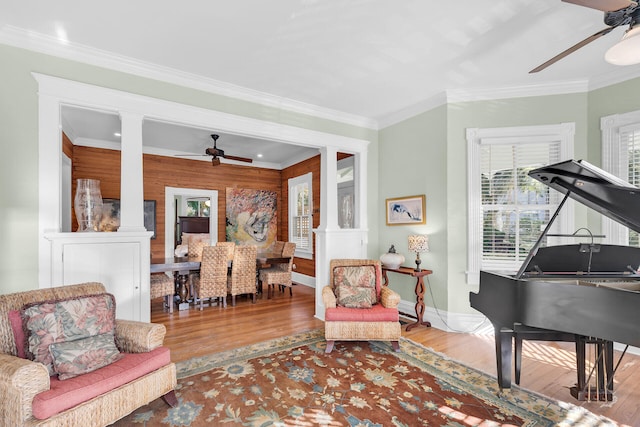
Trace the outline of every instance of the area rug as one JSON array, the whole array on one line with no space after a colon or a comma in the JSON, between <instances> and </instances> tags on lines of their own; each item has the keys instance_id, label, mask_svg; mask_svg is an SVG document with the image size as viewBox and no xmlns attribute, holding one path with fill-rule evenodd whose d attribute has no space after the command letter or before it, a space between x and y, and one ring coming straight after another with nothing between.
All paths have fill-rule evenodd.
<instances>
[{"instance_id":1,"label":"area rug","mask_svg":"<svg viewBox=\"0 0 640 427\"><path fill-rule=\"evenodd\" d=\"M503 393L499 392L495 378L450 359L408 339L401 339L401 352L396 353L387 342L337 342L332 353L326 355L323 331L316 330L178 363L178 406L171 408L159 399L135 411L114 425L171 426L354 426L363 427L386 426L441 426L456 427L483 426L617 426L613 421L597 416L579 407L552 400L516 387Z\"/></svg>"}]
</instances>

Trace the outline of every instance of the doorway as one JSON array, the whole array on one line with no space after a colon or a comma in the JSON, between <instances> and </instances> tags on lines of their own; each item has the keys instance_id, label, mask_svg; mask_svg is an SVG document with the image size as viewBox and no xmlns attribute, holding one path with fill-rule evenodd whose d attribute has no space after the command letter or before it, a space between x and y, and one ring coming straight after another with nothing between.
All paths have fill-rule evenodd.
<instances>
[{"instance_id":1,"label":"doorway","mask_svg":"<svg viewBox=\"0 0 640 427\"><path fill-rule=\"evenodd\" d=\"M173 257L175 246L175 229L177 221L176 212L176 198L186 199L191 198L196 198L209 201L209 218L210 220L209 227L211 239L211 244L216 244L218 235L218 191L214 190L183 188L165 187L165 257Z\"/></svg>"}]
</instances>

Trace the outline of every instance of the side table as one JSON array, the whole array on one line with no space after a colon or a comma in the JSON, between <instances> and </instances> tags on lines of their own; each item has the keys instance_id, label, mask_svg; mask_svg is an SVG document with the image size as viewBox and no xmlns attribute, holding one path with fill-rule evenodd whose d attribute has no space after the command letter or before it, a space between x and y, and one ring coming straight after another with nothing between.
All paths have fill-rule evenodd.
<instances>
[{"instance_id":1,"label":"side table","mask_svg":"<svg viewBox=\"0 0 640 427\"><path fill-rule=\"evenodd\" d=\"M387 271L405 275L408 275L417 279L415 288L416 300L415 310L416 312L417 321L406 326L406 332L419 325L430 327L432 323L423 320L424 311L425 311L424 297L425 291L424 276L432 274L432 271L424 269L416 271L412 268L402 266L396 269L387 268L383 266L382 269L383 274L384 286L388 286L388 280Z\"/></svg>"}]
</instances>

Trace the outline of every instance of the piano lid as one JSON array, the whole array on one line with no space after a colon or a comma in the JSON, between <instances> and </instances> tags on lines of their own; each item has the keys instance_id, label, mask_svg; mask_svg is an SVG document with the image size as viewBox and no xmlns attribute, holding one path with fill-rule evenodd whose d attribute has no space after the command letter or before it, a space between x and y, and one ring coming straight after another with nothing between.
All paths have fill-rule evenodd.
<instances>
[{"instance_id":1,"label":"piano lid","mask_svg":"<svg viewBox=\"0 0 640 427\"><path fill-rule=\"evenodd\" d=\"M564 194L569 193L569 197L634 230L640 233L640 189L617 177L582 160L569 160L535 169L529 172L529 176Z\"/></svg>"}]
</instances>

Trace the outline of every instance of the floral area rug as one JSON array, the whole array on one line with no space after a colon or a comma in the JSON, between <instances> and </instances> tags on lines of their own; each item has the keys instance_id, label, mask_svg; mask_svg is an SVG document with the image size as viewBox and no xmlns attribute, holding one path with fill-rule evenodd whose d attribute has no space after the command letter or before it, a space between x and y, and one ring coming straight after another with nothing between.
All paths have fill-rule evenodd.
<instances>
[{"instance_id":1,"label":"floral area rug","mask_svg":"<svg viewBox=\"0 0 640 427\"><path fill-rule=\"evenodd\" d=\"M500 394L495 378L463 365L410 340L401 339L401 352L395 353L388 342L337 342L332 354L325 354L324 332L317 330L178 363L178 405L171 409L161 398L141 408L115 424L119 426L141 425L146 426L346 426L370 427L377 426L443 426L456 427L483 426L617 426L614 422L595 415L579 407L549 399L514 386L512 390Z\"/></svg>"}]
</instances>

